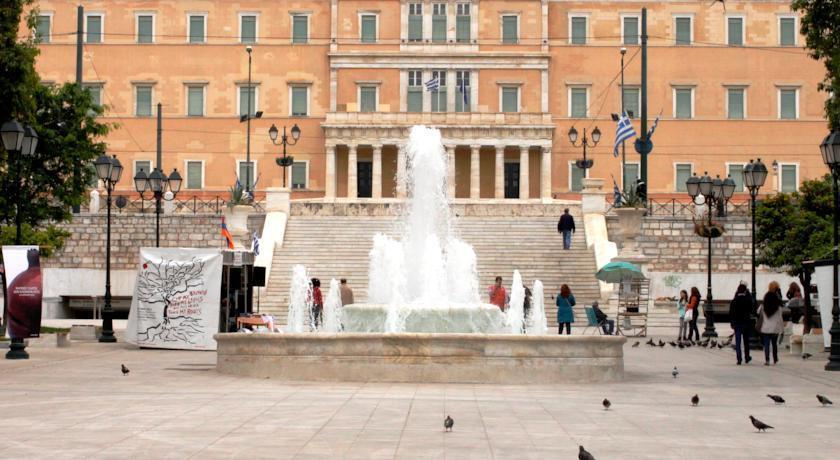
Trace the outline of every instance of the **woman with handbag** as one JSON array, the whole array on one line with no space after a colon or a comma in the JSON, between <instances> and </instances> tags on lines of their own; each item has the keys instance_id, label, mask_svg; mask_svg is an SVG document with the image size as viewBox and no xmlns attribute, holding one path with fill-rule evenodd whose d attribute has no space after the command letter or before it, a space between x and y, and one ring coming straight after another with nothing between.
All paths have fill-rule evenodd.
<instances>
[{"instance_id":1,"label":"woman with handbag","mask_svg":"<svg viewBox=\"0 0 840 460\"><path fill-rule=\"evenodd\" d=\"M571 323L574 322L574 315L572 307L576 304L575 298L567 284L562 284L560 293L556 298L558 329L558 335L563 335L564 324L565 326L567 335L571 335Z\"/></svg>"},{"instance_id":2,"label":"woman with handbag","mask_svg":"<svg viewBox=\"0 0 840 460\"><path fill-rule=\"evenodd\" d=\"M686 340L686 322L685 318L686 314L686 308L688 304L688 296L687 291L681 289L679 299L677 302L677 306L679 318L679 325L678 336L677 340L682 341Z\"/></svg>"},{"instance_id":3,"label":"woman with handbag","mask_svg":"<svg viewBox=\"0 0 840 460\"><path fill-rule=\"evenodd\" d=\"M738 287L735 295L730 304L729 315L730 323L734 331L737 365L742 365L742 342L743 344L743 354L747 364L751 361L749 345L750 330L752 326L750 317L753 309L753 302L752 297L748 291L746 284L742 282Z\"/></svg>"},{"instance_id":4,"label":"woman with handbag","mask_svg":"<svg viewBox=\"0 0 840 460\"><path fill-rule=\"evenodd\" d=\"M765 357L765 365L769 366L770 352L772 347L773 361L775 365L778 361L778 336L783 331L782 306L782 302L777 292L780 286L774 281L769 284L767 293L765 294L762 307L758 310L758 319L756 325L756 329L761 335Z\"/></svg>"},{"instance_id":5,"label":"woman with handbag","mask_svg":"<svg viewBox=\"0 0 840 460\"><path fill-rule=\"evenodd\" d=\"M687 340L691 341L692 337L696 335L696 340L700 341L700 334L697 326L697 322L699 314L699 307L701 296L697 287L692 287L686 311L686 320L689 324L688 331L688 336Z\"/></svg>"}]
</instances>

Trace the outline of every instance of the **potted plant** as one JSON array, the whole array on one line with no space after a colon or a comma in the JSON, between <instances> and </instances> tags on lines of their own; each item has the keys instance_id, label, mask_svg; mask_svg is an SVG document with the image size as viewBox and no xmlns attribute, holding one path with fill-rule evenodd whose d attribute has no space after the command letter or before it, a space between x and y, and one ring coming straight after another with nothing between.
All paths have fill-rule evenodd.
<instances>
[{"instance_id":1,"label":"potted plant","mask_svg":"<svg viewBox=\"0 0 840 460\"><path fill-rule=\"evenodd\" d=\"M235 242L240 238L248 234L247 227L248 216L254 211L253 205L252 194L246 192L238 179L229 190L230 196L225 213L225 217L228 228Z\"/></svg>"}]
</instances>

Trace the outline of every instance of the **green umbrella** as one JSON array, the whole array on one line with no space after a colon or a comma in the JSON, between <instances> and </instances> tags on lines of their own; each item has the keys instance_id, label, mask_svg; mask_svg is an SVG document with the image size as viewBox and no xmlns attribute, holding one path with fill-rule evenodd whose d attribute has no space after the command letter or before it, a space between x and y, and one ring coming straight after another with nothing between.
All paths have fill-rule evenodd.
<instances>
[{"instance_id":1,"label":"green umbrella","mask_svg":"<svg viewBox=\"0 0 840 460\"><path fill-rule=\"evenodd\" d=\"M611 262L603 266L596 274L596 278L599 280L611 283L618 283L623 280L642 279L646 278L639 267L631 263L622 261L620 262Z\"/></svg>"}]
</instances>

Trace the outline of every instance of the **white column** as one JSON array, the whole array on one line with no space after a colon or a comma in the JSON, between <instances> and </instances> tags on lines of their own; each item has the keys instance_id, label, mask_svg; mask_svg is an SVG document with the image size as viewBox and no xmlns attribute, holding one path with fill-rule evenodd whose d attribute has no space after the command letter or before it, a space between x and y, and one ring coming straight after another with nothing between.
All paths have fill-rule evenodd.
<instances>
[{"instance_id":1,"label":"white column","mask_svg":"<svg viewBox=\"0 0 840 460\"><path fill-rule=\"evenodd\" d=\"M543 147L541 150L541 177L540 181L541 191L541 199L548 199L552 198L551 193L551 159L552 151L551 147Z\"/></svg>"},{"instance_id":2,"label":"white column","mask_svg":"<svg viewBox=\"0 0 840 460\"><path fill-rule=\"evenodd\" d=\"M382 145L378 144L372 145L373 155L373 166L372 171L373 175L372 182L372 198L382 198Z\"/></svg>"},{"instance_id":3,"label":"white column","mask_svg":"<svg viewBox=\"0 0 840 460\"><path fill-rule=\"evenodd\" d=\"M447 157L447 195L450 199L455 197L455 146L451 145L447 145L445 146Z\"/></svg>"},{"instance_id":4,"label":"white column","mask_svg":"<svg viewBox=\"0 0 840 460\"><path fill-rule=\"evenodd\" d=\"M336 167L337 145L327 144L326 147L326 163L325 186L325 198L330 199L334 199L336 196Z\"/></svg>"},{"instance_id":5,"label":"white column","mask_svg":"<svg viewBox=\"0 0 840 460\"><path fill-rule=\"evenodd\" d=\"M406 198L406 151L404 145L398 145L397 160L397 181L396 188L397 198Z\"/></svg>"},{"instance_id":6,"label":"white column","mask_svg":"<svg viewBox=\"0 0 840 460\"><path fill-rule=\"evenodd\" d=\"M357 145L348 145L348 174L347 191L348 198L353 199L358 198L357 187L358 183L357 174Z\"/></svg>"},{"instance_id":7,"label":"white column","mask_svg":"<svg viewBox=\"0 0 840 460\"><path fill-rule=\"evenodd\" d=\"M470 199L480 199L480 145L471 145L470 177Z\"/></svg>"},{"instance_id":8,"label":"white column","mask_svg":"<svg viewBox=\"0 0 840 460\"><path fill-rule=\"evenodd\" d=\"M519 183L519 199L529 199L529 192L530 188L529 181L529 145L524 145L520 147Z\"/></svg>"},{"instance_id":9,"label":"white column","mask_svg":"<svg viewBox=\"0 0 840 460\"><path fill-rule=\"evenodd\" d=\"M504 199L504 151L505 147L497 145L495 148L496 149L495 164L495 192L494 197L497 199Z\"/></svg>"}]
</instances>

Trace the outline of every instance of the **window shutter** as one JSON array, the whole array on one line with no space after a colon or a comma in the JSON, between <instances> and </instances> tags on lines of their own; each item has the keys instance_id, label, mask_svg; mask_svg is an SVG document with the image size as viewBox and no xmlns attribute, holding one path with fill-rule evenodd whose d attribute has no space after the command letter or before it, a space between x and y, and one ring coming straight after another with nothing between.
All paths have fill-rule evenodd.
<instances>
[{"instance_id":1,"label":"window shutter","mask_svg":"<svg viewBox=\"0 0 840 460\"><path fill-rule=\"evenodd\" d=\"M727 173L731 179L735 182L736 187L735 192L744 192L744 182L743 173L744 165L738 164L732 164L728 166Z\"/></svg>"},{"instance_id":2,"label":"window shutter","mask_svg":"<svg viewBox=\"0 0 840 460\"><path fill-rule=\"evenodd\" d=\"M305 116L308 114L307 105L307 98L308 88L304 87L292 87L292 116Z\"/></svg>"},{"instance_id":3,"label":"window shutter","mask_svg":"<svg viewBox=\"0 0 840 460\"><path fill-rule=\"evenodd\" d=\"M517 16L503 16L503 43L509 44L513 44L517 43Z\"/></svg>"},{"instance_id":4,"label":"window shutter","mask_svg":"<svg viewBox=\"0 0 840 460\"><path fill-rule=\"evenodd\" d=\"M240 96L240 109L239 114L244 115L248 114L248 109L249 97L250 99L250 115L254 115L256 111L256 101L255 96L256 88L252 87L249 92L248 86L239 86Z\"/></svg>"},{"instance_id":5,"label":"window shutter","mask_svg":"<svg viewBox=\"0 0 840 460\"><path fill-rule=\"evenodd\" d=\"M691 18L685 17L680 17L675 19L676 27L676 45L691 45Z\"/></svg>"},{"instance_id":6,"label":"window shutter","mask_svg":"<svg viewBox=\"0 0 840 460\"><path fill-rule=\"evenodd\" d=\"M639 88L624 88L624 110L628 112L628 113L632 112L634 118L638 118L640 116L639 105Z\"/></svg>"},{"instance_id":7,"label":"window shutter","mask_svg":"<svg viewBox=\"0 0 840 460\"><path fill-rule=\"evenodd\" d=\"M408 40L412 42L417 42L422 41L423 34L422 29L422 4L409 4L408 33Z\"/></svg>"},{"instance_id":8,"label":"window shutter","mask_svg":"<svg viewBox=\"0 0 840 460\"><path fill-rule=\"evenodd\" d=\"M780 100L781 108L780 119L796 119L796 90L780 90Z\"/></svg>"},{"instance_id":9,"label":"window shutter","mask_svg":"<svg viewBox=\"0 0 840 460\"><path fill-rule=\"evenodd\" d=\"M292 188L299 189L304 189L306 185L306 163L302 162L294 162L292 166Z\"/></svg>"},{"instance_id":10,"label":"window shutter","mask_svg":"<svg viewBox=\"0 0 840 460\"><path fill-rule=\"evenodd\" d=\"M796 173L797 165L782 165L781 168L782 173L781 178L782 178L781 191L785 193L795 192L797 188Z\"/></svg>"},{"instance_id":11,"label":"window shutter","mask_svg":"<svg viewBox=\"0 0 840 460\"><path fill-rule=\"evenodd\" d=\"M470 39L471 31L471 17L468 15L459 15L456 19L456 41L459 43L469 43Z\"/></svg>"},{"instance_id":12,"label":"window shutter","mask_svg":"<svg viewBox=\"0 0 840 460\"><path fill-rule=\"evenodd\" d=\"M241 43L255 43L256 39L257 29L256 31L257 20L256 16L250 15L246 16L241 16Z\"/></svg>"},{"instance_id":13,"label":"window shutter","mask_svg":"<svg viewBox=\"0 0 840 460\"><path fill-rule=\"evenodd\" d=\"M690 119L692 112L691 89L676 89L676 118L681 119Z\"/></svg>"},{"instance_id":14,"label":"window shutter","mask_svg":"<svg viewBox=\"0 0 840 460\"><path fill-rule=\"evenodd\" d=\"M518 88L512 87L505 87L502 91L502 112L510 112L514 113L518 111Z\"/></svg>"},{"instance_id":15,"label":"window shutter","mask_svg":"<svg viewBox=\"0 0 840 460\"><path fill-rule=\"evenodd\" d=\"M152 89L149 87L136 87L136 116L151 116L151 97Z\"/></svg>"},{"instance_id":16,"label":"window shutter","mask_svg":"<svg viewBox=\"0 0 840 460\"><path fill-rule=\"evenodd\" d=\"M37 16L35 39L41 43L50 43L50 25L51 17L47 15L41 15Z\"/></svg>"},{"instance_id":17,"label":"window shutter","mask_svg":"<svg viewBox=\"0 0 840 460\"><path fill-rule=\"evenodd\" d=\"M186 188L191 189L201 189L202 183L202 173L201 162L195 161L189 161L187 164L187 181Z\"/></svg>"},{"instance_id":18,"label":"window shutter","mask_svg":"<svg viewBox=\"0 0 840 460\"><path fill-rule=\"evenodd\" d=\"M639 42L639 26L637 17L625 17L624 20L624 37L623 35L624 44L631 45L637 45Z\"/></svg>"},{"instance_id":19,"label":"window shutter","mask_svg":"<svg viewBox=\"0 0 840 460\"><path fill-rule=\"evenodd\" d=\"M780 18L780 45L785 46L795 46L795 18Z\"/></svg>"},{"instance_id":20,"label":"window shutter","mask_svg":"<svg viewBox=\"0 0 840 460\"><path fill-rule=\"evenodd\" d=\"M361 19L361 41L364 43L372 43L376 42L376 19L377 19L375 15L363 15Z\"/></svg>"},{"instance_id":21,"label":"window shutter","mask_svg":"<svg viewBox=\"0 0 840 460\"><path fill-rule=\"evenodd\" d=\"M584 88L571 88L571 112L570 116L574 118L585 118L587 115L587 90Z\"/></svg>"},{"instance_id":22,"label":"window shutter","mask_svg":"<svg viewBox=\"0 0 840 460\"><path fill-rule=\"evenodd\" d=\"M587 18L583 17L574 17L571 19L572 27L572 35L571 44L586 44L586 25Z\"/></svg>"},{"instance_id":23,"label":"window shutter","mask_svg":"<svg viewBox=\"0 0 840 460\"><path fill-rule=\"evenodd\" d=\"M303 15L294 15L293 18L293 43L307 43L308 39L308 20L307 16Z\"/></svg>"},{"instance_id":24,"label":"window shutter","mask_svg":"<svg viewBox=\"0 0 840 460\"><path fill-rule=\"evenodd\" d=\"M153 16L144 15L142 16L138 16L137 21L137 43L153 43Z\"/></svg>"},{"instance_id":25,"label":"window shutter","mask_svg":"<svg viewBox=\"0 0 840 460\"><path fill-rule=\"evenodd\" d=\"M728 44L731 46L739 46L743 45L743 18L728 18Z\"/></svg>"},{"instance_id":26,"label":"window shutter","mask_svg":"<svg viewBox=\"0 0 840 460\"><path fill-rule=\"evenodd\" d=\"M135 161L135 173L141 171L141 170L147 174L148 176L151 172L151 162L147 160L137 160L139 161Z\"/></svg>"},{"instance_id":27,"label":"window shutter","mask_svg":"<svg viewBox=\"0 0 840 460\"><path fill-rule=\"evenodd\" d=\"M736 89L728 89L728 119L744 119L744 89Z\"/></svg>"},{"instance_id":28,"label":"window shutter","mask_svg":"<svg viewBox=\"0 0 840 460\"><path fill-rule=\"evenodd\" d=\"M678 192L687 192L686 181L691 177L692 167L690 164L677 164L676 167L676 179L675 190Z\"/></svg>"},{"instance_id":29,"label":"window shutter","mask_svg":"<svg viewBox=\"0 0 840 460\"><path fill-rule=\"evenodd\" d=\"M101 16L87 16L87 32L86 36L87 40L87 43L102 43L102 27Z\"/></svg>"},{"instance_id":30,"label":"window shutter","mask_svg":"<svg viewBox=\"0 0 840 460\"><path fill-rule=\"evenodd\" d=\"M362 87L360 90L360 112L376 112L376 87Z\"/></svg>"},{"instance_id":31,"label":"window shutter","mask_svg":"<svg viewBox=\"0 0 840 460\"><path fill-rule=\"evenodd\" d=\"M446 4L433 4L432 31L432 41L437 42L445 42L446 40L447 19L446 12Z\"/></svg>"},{"instance_id":32,"label":"window shutter","mask_svg":"<svg viewBox=\"0 0 840 460\"><path fill-rule=\"evenodd\" d=\"M190 16L190 43L203 43L205 39L204 38L205 33L204 29L205 27L204 20L204 16Z\"/></svg>"},{"instance_id":33,"label":"window shutter","mask_svg":"<svg viewBox=\"0 0 840 460\"><path fill-rule=\"evenodd\" d=\"M628 189L632 186L635 186L636 180L639 176L639 165L634 163L626 163L624 168L623 185L624 189Z\"/></svg>"},{"instance_id":34,"label":"window shutter","mask_svg":"<svg viewBox=\"0 0 840 460\"><path fill-rule=\"evenodd\" d=\"M188 116L204 116L204 99L203 101L204 92L203 87L188 87Z\"/></svg>"},{"instance_id":35,"label":"window shutter","mask_svg":"<svg viewBox=\"0 0 840 460\"><path fill-rule=\"evenodd\" d=\"M255 182L255 177L253 165L253 162L249 163L244 161L239 163L239 179L242 186L244 187L246 183L249 183L249 189L253 189Z\"/></svg>"},{"instance_id":36,"label":"window shutter","mask_svg":"<svg viewBox=\"0 0 840 460\"><path fill-rule=\"evenodd\" d=\"M575 164L571 164L571 178L570 191L580 192L583 188L582 184L582 180L584 175L584 171L582 168L578 168Z\"/></svg>"}]
</instances>

